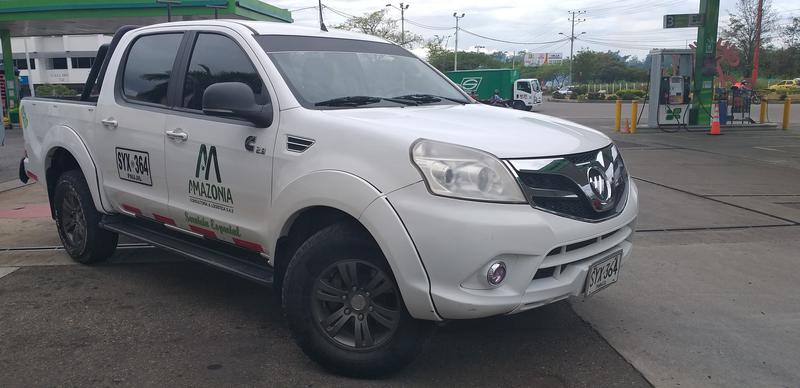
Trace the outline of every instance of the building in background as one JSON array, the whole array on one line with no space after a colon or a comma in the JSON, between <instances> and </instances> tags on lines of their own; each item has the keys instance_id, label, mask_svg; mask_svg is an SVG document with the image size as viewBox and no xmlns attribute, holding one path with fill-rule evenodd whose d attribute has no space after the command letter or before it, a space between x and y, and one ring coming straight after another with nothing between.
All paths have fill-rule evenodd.
<instances>
[{"instance_id":1,"label":"building in background","mask_svg":"<svg viewBox=\"0 0 800 388\"><path fill-rule=\"evenodd\" d=\"M111 41L112 35L92 34L94 35L72 35L16 38L12 38L12 48L14 67L19 70L20 86L24 89L32 85L51 84L60 84L69 86L79 92L87 78L97 51L100 46ZM26 62L26 47L29 60Z\"/></svg>"},{"instance_id":2,"label":"building in background","mask_svg":"<svg viewBox=\"0 0 800 388\"><path fill-rule=\"evenodd\" d=\"M524 66L540 66L546 64L558 64L562 62L563 58L562 53L541 53L527 52L524 56Z\"/></svg>"}]
</instances>

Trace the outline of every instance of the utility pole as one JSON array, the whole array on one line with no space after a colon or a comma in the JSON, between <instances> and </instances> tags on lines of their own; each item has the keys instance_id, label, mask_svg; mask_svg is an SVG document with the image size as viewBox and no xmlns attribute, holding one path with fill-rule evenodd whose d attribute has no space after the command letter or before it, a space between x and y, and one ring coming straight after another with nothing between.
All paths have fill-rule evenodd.
<instances>
[{"instance_id":1,"label":"utility pole","mask_svg":"<svg viewBox=\"0 0 800 388\"><path fill-rule=\"evenodd\" d=\"M327 32L328 30L325 25L323 19L323 6L321 0L319 0L318 3L319 17L320 29L321 31L325 31Z\"/></svg>"},{"instance_id":2,"label":"utility pole","mask_svg":"<svg viewBox=\"0 0 800 388\"><path fill-rule=\"evenodd\" d=\"M762 16L763 18L763 0L758 0L758 6L756 22L755 41L754 51L753 58L753 67L751 77L751 89L755 90L757 81L759 62L759 54L761 42Z\"/></svg>"},{"instance_id":3,"label":"utility pole","mask_svg":"<svg viewBox=\"0 0 800 388\"><path fill-rule=\"evenodd\" d=\"M392 7L400 10L401 14L401 46L405 46L406 42L405 38L404 17L404 11L409 8L409 4L405 4L401 2L398 7L390 3L385 5L387 6L385 7Z\"/></svg>"},{"instance_id":4,"label":"utility pole","mask_svg":"<svg viewBox=\"0 0 800 388\"><path fill-rule=\"evenodd\" d=\"M586 21L586 18L578 19L577 16L581 15L586 13L586 11L572 11L568 11L572 16L568 19L571 23L571 32L568 38L570 42L569 82L573 84L573 63L574 45L574 41L578 38L575 34L575 25L580 23ZM585 32L581 32L580 35L585 34ZM558 33L561 35L566 35L563 33Z\"/></svg>"},{"instance_id":5,"label":"utility pole","mask_svg":"<svg viewBox=\"0 0 800 388\"><path fill-rule=\"evenodd\" d=\"M454 62L454 71L457 70L457 64L458 44L459 21L459 20L465 16L465 12L464 14L463 11L459 17L456 11L455 13L454 11L453 16L454 17L456 22L455 33L455 41Z\"/></svg>"}]
</instances>

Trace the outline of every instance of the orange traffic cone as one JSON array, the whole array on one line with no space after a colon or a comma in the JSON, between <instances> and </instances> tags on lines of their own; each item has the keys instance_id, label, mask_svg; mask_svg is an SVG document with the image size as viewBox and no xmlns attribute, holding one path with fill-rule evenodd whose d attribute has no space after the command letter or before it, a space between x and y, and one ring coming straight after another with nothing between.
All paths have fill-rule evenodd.
<instances>
[{"instance_id":1,"label":"orange traffic cone","mask_svg":"<svg viewBox=\"0 0 800 388\"><path fill-rule=\"evenodd\" d=\"M630 133L630 123L629 119L626 119L625 124L626 125L622 128L621 133Z\"/></svg>"},{"instance_id":2,"label":"orange traffic cone","mask_svg":"<svg viewBox=\"0 0 800 388\"><path fill-rule=\"evenodd\" d=\"M709 135L721 135L721 129L719 119L719 107L718 103L714 103L713 105L711 121L711 126L710 130Z\"/></svg>"}]
</instances>

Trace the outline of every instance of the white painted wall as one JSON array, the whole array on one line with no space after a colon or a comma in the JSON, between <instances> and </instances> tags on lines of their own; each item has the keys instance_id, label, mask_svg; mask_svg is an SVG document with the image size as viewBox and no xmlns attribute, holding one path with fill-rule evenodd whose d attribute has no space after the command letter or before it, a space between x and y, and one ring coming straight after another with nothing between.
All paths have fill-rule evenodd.
<instances>
[{"instance_id":1,"label":"white painted wall","mask_svg":"<svg viewBox=\"0 0 800 388\"><path fill-rule=\"evenodd\" d=\"M27 41L28 56L35 62L35 69L31 70L20 69L20 76L28 76L31 83L35 85L46 83L57 84L83 84L87 79L90 69L86 68L72 69L71 57L94 57L99 46L106 43L110 43L112 35L67 35L62 36L31 37L23 38L12 38L12 53L15 60L25 58L25 41ZM48 69L49 58L67 58L67 69Z\"/></svg>"}]
</instances>

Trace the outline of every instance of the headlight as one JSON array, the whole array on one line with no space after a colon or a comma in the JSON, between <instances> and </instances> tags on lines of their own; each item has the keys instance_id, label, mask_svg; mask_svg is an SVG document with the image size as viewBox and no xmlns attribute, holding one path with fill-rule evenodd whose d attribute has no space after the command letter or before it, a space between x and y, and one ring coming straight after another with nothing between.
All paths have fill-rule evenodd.
<instances>
[{"instance_id":1,"label":"headlight","mask_svg":"<svg viewBox=\"0 0 800 388\"><path fill-rule=\"evenodd\" d=\"M413 163L419 168L429 189L433 194L455 198L486 201L512 203L523 203L527 202L517 182L506 167L493 155L476 149L452 144L426 140L419 140L411 146L411 155Z\"/></svg>"}]
</instances>

